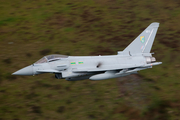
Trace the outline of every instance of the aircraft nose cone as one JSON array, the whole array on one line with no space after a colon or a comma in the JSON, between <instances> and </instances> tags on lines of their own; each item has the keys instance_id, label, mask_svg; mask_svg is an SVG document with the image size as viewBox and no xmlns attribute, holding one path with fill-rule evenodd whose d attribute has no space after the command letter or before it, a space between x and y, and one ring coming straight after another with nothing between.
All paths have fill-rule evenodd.
<instances>
[{"instance_id":1,"label":"aircraft nose cone","mask_svg":"<svg viewBox=\"0 0 180 120\"><path fill-rule=\"evenodd\" d=\"M28 66L26 67L21 69L13 73L12 75L33 75L33 66Z\"/></svg>"}]
</instances>

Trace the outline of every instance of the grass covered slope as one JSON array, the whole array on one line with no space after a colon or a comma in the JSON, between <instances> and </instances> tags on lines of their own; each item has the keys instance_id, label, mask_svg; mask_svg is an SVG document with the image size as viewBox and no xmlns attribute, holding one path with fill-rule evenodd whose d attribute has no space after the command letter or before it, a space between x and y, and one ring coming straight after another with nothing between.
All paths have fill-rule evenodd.
<instances>
[{"instance_id":1,"label":"grass covered slope","mask_svg":"<svg viewBox=\"0 0 180 120\"><path fill-rule=\"evenodd\" d=\"M53 2L45 0L40 0L32 1L28 0L24 1L19 0L13 1L5 1L1 0L0 9L0 88L0 120L8 120L43 119L53 120L66 119L96 119L101 120L105 119L124 120L148 120L157 119L170 120L179 119L180 109L180 98L179 96L180 84L179 80L180 76L180 58L179 54L180 50L180 2L176 1L166 1L162 0L150 1L141 0L137 1L133 0L129 1L121 0L88 0L84 1L71 0L67 1L63 0L54 0ZM148 26L151 22L159 22L160 26L158 30L152 50L155 54L156 59L163 62L163 64L141 72L137 75L123 78L100 81L93 81L87 80L83 81L69 82L65 80L59 80L55 79L53 74L46 74L35 76L11 76L11 73L33 63L37 60L46 55L56 53L70 55L99 55L116 54L116 52L122 50Z\"/></svg>"}]
</instances>

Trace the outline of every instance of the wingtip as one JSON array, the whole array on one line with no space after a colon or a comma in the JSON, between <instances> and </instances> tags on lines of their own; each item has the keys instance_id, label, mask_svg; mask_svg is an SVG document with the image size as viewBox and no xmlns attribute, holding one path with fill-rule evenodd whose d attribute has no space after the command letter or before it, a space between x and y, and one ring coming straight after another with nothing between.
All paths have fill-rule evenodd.
<instances>
[{"instance_id":1,"label":"wingtip","mask_svg":"<svg viewBox=\"0 0 180 120\"><path fill-rule=\"evenodd\" d=\"M159 24L161 23L155 22L154 22L149 25L152 27L159 27Z\"/></svg>"}]
</instances>

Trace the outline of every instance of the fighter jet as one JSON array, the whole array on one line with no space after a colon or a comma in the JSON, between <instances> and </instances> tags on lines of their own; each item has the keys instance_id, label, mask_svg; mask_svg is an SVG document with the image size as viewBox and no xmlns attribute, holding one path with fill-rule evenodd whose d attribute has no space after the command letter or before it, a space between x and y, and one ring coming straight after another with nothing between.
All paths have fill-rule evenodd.
<instances>
[{"instance_id":1,"label":"fighter jet","mask_svg":"<svg viewBox=\"0 0 180 120\"><path fill-rule=\"evenodd\" d=\"M55 78L60 79L65 79L69 81L83 80L87 79L94 80L101 80L114 78L135 74L139 71L145 69L152 68L152 66L161 64L163 62L156 62L156 59L151 55L154 53L150 53L154 40L156 34L159 26L159 23L154 22L149 25L139 36L122 51L117 51L117 55L97 56L75 56L57 55L57 54L45 56L36 62L31 65L21 69L13 73L12 75L35 75L45 73L51 73L55 74Z\"/></svg>"}]
</instances>

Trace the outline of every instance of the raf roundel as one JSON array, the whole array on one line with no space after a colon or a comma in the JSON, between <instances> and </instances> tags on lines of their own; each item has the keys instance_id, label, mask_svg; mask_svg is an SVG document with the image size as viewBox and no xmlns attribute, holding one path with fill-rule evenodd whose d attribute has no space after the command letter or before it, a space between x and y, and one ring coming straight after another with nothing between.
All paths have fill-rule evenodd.
<instances>
[{"instance_id":1,"label":"raf roundel","mask_svg":"<svg viewBox=\"0 0 180 120\"><path fill-rule=\"evenodd\" d=\"M143 44L145 42L145 38L146 37L142 36L141 35L140 40Z\"/></svg>"}]
</instances>

